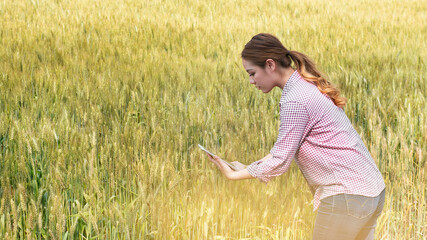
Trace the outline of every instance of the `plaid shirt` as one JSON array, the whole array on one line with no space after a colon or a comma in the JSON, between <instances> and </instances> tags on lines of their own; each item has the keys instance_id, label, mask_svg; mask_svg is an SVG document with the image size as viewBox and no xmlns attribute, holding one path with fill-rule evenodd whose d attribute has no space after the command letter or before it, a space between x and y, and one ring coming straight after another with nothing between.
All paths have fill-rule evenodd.
<instances>
[{"instance_id":1,"label":"plaid shirt","mask_svg":"<svg viewBox=\"0 0 427 240\"><path fill-rule=\"evenodd\" d=\"M374 197L380 194L385 187L384 181L381 174L359 135L352 126L343 109L337 107L329 97L321 93L315 85L306 81L295 71L288 80L283 90L280 102L280 126L277 140L270 152L272 157L264 161L256 161L247 167L248 173L266 183L273 178L282 174L287 171L294 157L299 168L306 180L314 197L313 202L314 210L318 208L321 199L334 195L344 193Z\"/></svg>"}]
</instances>

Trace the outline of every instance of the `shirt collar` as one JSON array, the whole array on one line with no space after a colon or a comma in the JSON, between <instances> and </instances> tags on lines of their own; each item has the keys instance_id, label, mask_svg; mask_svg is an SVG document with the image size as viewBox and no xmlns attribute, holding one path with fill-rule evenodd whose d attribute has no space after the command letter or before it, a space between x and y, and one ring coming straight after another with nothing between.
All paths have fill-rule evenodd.
<instances>
[{"instance_id":1,"label":"shirt collar","mask_svg":"<svg viewBox=\"0 0 427 240\"><path fill-rule=\"evenodd\" d=\"M297 70L295 70L293 74L290 76L285 85L282 91L281 99L280 102L282 102L290 91L297 81L297 80L301 78L301 77Z\"/></svg>"}]
</instances>

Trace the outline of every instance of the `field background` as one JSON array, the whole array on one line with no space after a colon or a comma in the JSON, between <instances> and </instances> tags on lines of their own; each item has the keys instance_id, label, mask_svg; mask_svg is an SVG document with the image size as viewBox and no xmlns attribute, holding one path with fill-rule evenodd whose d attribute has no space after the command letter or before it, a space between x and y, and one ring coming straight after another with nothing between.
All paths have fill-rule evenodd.
<instances>
[{"instance_id":1,"label":"field background","mask_svg":"<svg viewBox=\"0 0 427 240\"><path fill-rule=\"evenodd\" d=\"M197 147L198 142L229 161L239 161L248 164L267 155L277 137L279 120L278 103L281 92L279 88L266 95L252 86L241 64L240 52L253 35L262 32L274 33L288 48L308 54L340 89L348 101L345 111L366 144L384 176L387 187L385 208L378 222L376 239L427 239L426 189L426 151L427 1L351 0L324 1L292 0L235 0L178 0L174 1L102 0L2 0L0 7L0 239L310 239L316 214L312 209L312 197L302 175L293 163L289 171L266 185L256 180L233 182L224 179Z\"/></svg>"}]
</instances>

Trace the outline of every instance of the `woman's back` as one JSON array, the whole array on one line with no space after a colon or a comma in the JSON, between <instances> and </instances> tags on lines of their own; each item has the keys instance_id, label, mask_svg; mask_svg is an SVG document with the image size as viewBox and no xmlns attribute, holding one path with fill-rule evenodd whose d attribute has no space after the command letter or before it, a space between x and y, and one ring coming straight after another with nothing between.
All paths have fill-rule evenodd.
<instances>
[{"instance_id":1,"label":"woman's back","mask_svg":"<svg viewBox=\"0 0 427 240\"><path fill-rule=\"evenodd\" d=\"M321 199L341 193L354 194L373 197L378 195L385 187L383 179L374 161L359 135L355 130L342 108L337 107L328 96L320 92L314 84L306 81L295 71L284 87L280 102L281 108L281 120L287 121L290 116L294 118L294 127L301 127L301 136L298 149L295 155L295 160L310 186L314 191L314 208L316 209ZM278 143L272 150L272 156L284 159L281 143L289 144L289 139L282 140L284 132L279 132ZM294 114L287 106L298 104L307 112ZM300 124L295 124L296 120Z\"/></svg>"}]
</instances>

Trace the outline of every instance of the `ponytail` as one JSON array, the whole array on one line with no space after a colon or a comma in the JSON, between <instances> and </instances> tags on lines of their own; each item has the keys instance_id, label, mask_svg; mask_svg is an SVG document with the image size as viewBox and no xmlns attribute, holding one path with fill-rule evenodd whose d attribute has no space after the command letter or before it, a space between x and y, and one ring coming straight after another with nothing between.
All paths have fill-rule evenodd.
<instances>
[{"instance_id":1,"label":"ponytail","mask_svg":"<svg viewBox=\"0 0 427 240\"><path fill-rule=\"evenodd\" d=\"M305 55L299 52L295 51L289 51L288 54L294 63L297 70L306 81L313 83L316 85L320 92L327 95L334 103L337 107L344 107L347 101L348 100L340 95L340 91L328 81L327 81L323 75L316 67L313 61Z\"/></svg>"},{"instance_id":2,"label":"ponytail","mask_svg":"<svg viewBox=\"0 0 427 240\"><path fill-rule=\"evenodd\" d=\"M266 61L268 59L272 59L285 68L291 67L292 62L293 62L297 70L305 80L316 85L320 92L327 95L334 103L338 107L344 107L346 103L346 98L340 96L340 90L327 81L323 75L316 67L313 61L309 59L306 55L296 51L288 51L283 45L277 37L267 33L261 33L254 36L245 46L241 54L242 58L250 61L256 65L261 67L265 67Z\"/></svg>"}]
</instances>

